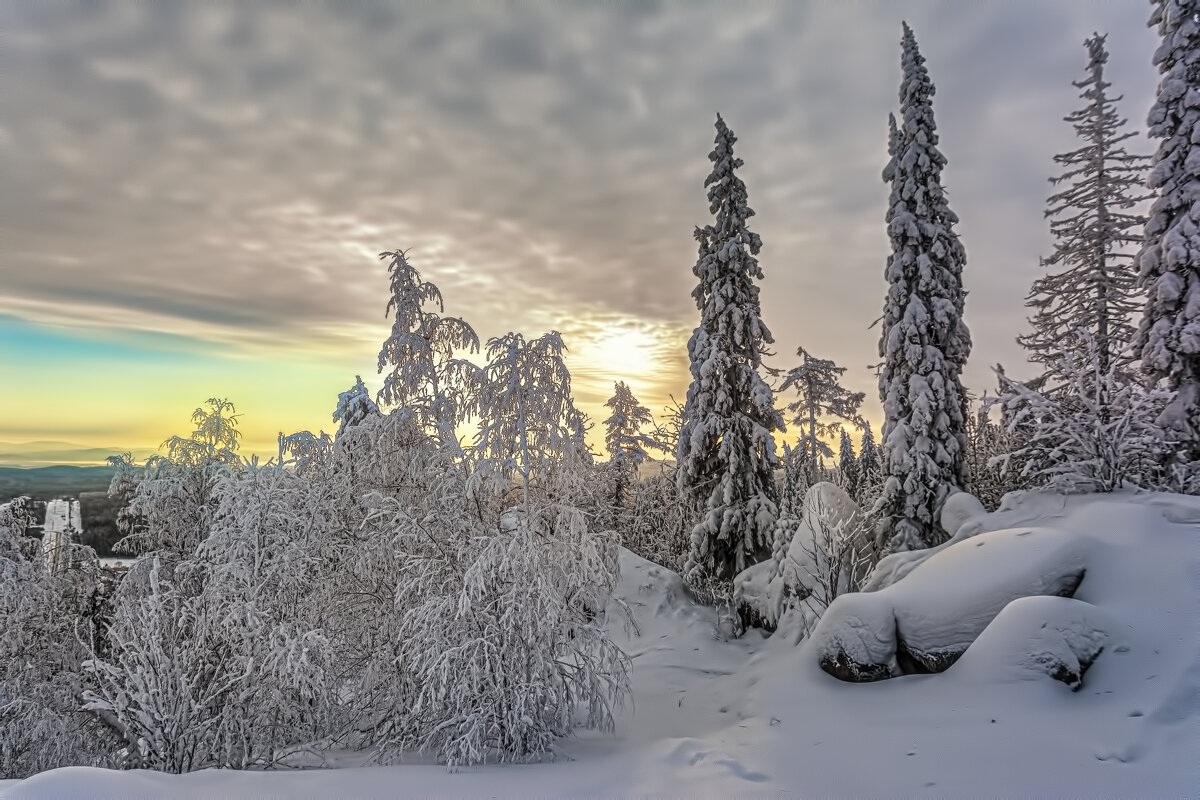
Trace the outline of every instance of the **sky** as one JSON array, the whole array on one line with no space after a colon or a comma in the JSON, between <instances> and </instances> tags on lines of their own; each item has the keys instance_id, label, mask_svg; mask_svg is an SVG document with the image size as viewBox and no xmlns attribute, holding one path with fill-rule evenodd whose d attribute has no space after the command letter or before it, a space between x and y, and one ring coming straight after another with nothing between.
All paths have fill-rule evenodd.
<instances>
[{"instance_id":1,"label":"sky","mask_svg":"<svg viewBox=\"0 0 1200 800\"><path fill-rule=\"evenodd\" d=\"M1026 330L1024 298L1051 243L1043 213L1055 154L1076 146L1065 115L1081 105L1071 81L1084 76L1086 36L1109 32L1107 75L1133 128L1141 130L1156 85L1148 3L1059 0L776 2L255 2L13 2L0 3L0 453L0 464L99 463L110 450L146 455L167 437L188 432L190 412L210 397L228 397L241 413L245 451L271 454L279 431L329 429L337 395L359 376L377 390L376 355L389 330L386 268L377 253L399 247L482 337L560 330L568 346L576 401L599 424L615 380L624 380L655 414L688 388L686 342L700 315L693 302L694 227L710 221L704 187L718 111L734 131L761 251L763 317L775 338L770 366L787 369L800 345L847 368L845 384L867 394L866 416L882 418L873 373L884 290L887 114L898 106L901 19L913 26L937 90L933 107L948 165L943 176L966 251L966 318L975 346L963 380L977 394L993 387L997 361L1017 376L1029 368L1013 338Z\"/></svg>"}]
</instances>

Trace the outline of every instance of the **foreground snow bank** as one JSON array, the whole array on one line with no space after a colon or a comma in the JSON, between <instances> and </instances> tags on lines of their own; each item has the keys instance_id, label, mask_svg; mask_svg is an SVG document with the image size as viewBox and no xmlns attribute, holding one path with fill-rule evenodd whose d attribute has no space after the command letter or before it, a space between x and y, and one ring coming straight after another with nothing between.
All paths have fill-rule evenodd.
<instances>
[{"instance_id":1,"label":"foreground snow bank","mask_svg":"<svg viewBox=\"0 0 1200 800\"><path fill-rule=\"evenodd\" d=\"M260 773L204 772L181 776L71 768L42 774L0 791L0 798L268 798L438 796L473 797L772 796L783 793L806 797L1195 797L1200 786L1200 631L1194 621L1200 602L1200 500L1169 495L1064 497L1012 497L1002 511L968 520L974 536L1011 529L1035 528L1050 551L1083 557L1086 573L1073 598L1035 597L1006 603L953 666L939 675L905 675L876 683L846 684L819 670L815 639L795 648L784 637L725 640L714 609L697 606L674 574L625 552L619 589L638 629L612 631L633 662L634 707L619 719L616 739L587 735L564 744L564 759L552 763L479 767L452 774L431 765ZM989 538L969 555L941 560L953 566L927 570L923 594L936 616L953 609L953 599L985 586L975 569L989 570L988 553L1001 553L1015 535ZM1075 693L1047 673L1095 659ZM909 576L934 565L930 555Z\"/></svg>"}]
</instances>

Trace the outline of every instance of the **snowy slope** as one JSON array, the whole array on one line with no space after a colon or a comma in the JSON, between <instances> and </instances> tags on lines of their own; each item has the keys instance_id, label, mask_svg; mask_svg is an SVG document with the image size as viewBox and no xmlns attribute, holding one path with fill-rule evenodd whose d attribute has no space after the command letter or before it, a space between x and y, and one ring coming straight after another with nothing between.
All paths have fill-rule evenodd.
<instances>
[{"instance_id":1,"label":"snowy slope","mask_svg":"<svg viewBox=\"0 0 1200 800\"><path fill-rule=\"evenodd\" d=\"M791 647L782 637L766 640L756 632L734 641L721 640L714 611L693 604L675 574L624 552L621 589L638 630L613 632L633 660L634 706L622 715L616 738L585 734L563 744L564 758L552 763L466 769L454 774L427 763L391 767L261 773L207 771L181 776L71 768L0 787L0 798L257 797L269 798L435 796L586 797L645 795L715 797L791 794L807 797L1196 797L1200 791L1200 658L1200 502L1195 498L1152 496L1072 498L1025 496L1013 508L984 517L979 532L1026 526L1059 538L1086 562L1087 574L1075 597L1092 605L1109 639L1078 692L1018 664L1025 630L1042 613L1054 624L1058 598L1013 602L949 671L864 684L844 684L819 670L813 644ZM956 573L939 568L947 605L988 576L969 574L988 567L972 552L971 565ZM971 537L942 552L976 547ZM921 585L922 598L936 597L937 588Z\"/></svg>"}]
</instances>

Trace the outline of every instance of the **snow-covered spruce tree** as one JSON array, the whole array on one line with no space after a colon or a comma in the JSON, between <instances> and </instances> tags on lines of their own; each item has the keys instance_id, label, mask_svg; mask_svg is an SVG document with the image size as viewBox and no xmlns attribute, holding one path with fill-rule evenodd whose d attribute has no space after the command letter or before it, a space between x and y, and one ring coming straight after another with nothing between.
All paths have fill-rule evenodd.
<instances>
[{"instance_id":1,"label":"snow-covered spruce tree","mask_svg":"<svg viewBox=\"0 0 1200 800\"><path fill-rule=\"evenodd\" d=\"M478 353L480 342L473 328L461 318L441 316L444 306L441 292L433 283L422 280L420 273L408 263L404 250L381 253L380 259L392 259L389 266L391 294L386 312L395 312L391 334L383 344L378 357L378 370L383 374L387 370L379 397L380 403L411 409L420 423L435 433L442 444L456 453L461 452L455 428L464 419L463 396L477 369L469 362L454 355L459 349ZM437 311L425 310L426 304L436 305Z\"/></svg>"},{"instance_id":2,"label":"snow-covered spruce tree","mask_svg":"<svg viewBox=\"0 0 1200 800\"><path fill-rule=\"evenodd\" d=\"M777 509L772 475L777 463L772 431L783 429L782 417L773 405L773 393L759 373L764 348L774 340L761 318L758 281L763 275L756 257L761 247L761 238L746 227L753 212L748 205L746 187L734 171L744 163L732 153L736 137L718 114L714 150L708 155L714 166L705 183L715 222L695 230L700 253L693 271L699 282L692 294L702 317L688 344L691 379L677 449L679 487L682 493L703 507L702 518L694 528L687 571L694 581L703 575L723 581L767 556Z\"/></svg>"},{"instance_id":3,"label":"snow-covered spruce tree","mask_svg":"<svg viewBox=\"0 0 1200 800\"><path fill-rule=\"evenodd\" d=\"M1157 193L1144 231L1144 243L1136 258L1140 285L1148 299L1134 340L1146 374L1177 393L1159 422L1179 442L1180 469L1196 473L1195 464L1200 461L1200 143L1200 6L1193 0L1156 0L1149 24L1157 26L1163 42L1153 56L1161 76L1156 100L1148 116L1149 136L1160 140L1147 185Z\"/></svg>"},{"instance_id":4,"label":"snow-covered spruce tree","mask_svg":"<svg viewBox=\"0 0 1200 800\"><path fill-rule=\"evenodd\" d=\"M882 484L882 463L880 453L869 422L863 420L863 433L860 441L858 459L858 485L859 491L855 499L861 506L867 506L869 500L873 505L873 499L878 493Z\"/></svg>"},{"instance_id":5,"label":"snow-covered spruce tree","mask_svg":"<svg viewBox=\"0 0 1200 800\"><path fill-rule=\"evenodd\" d=\"M811 475L816 476L823 458L833 458L833 451L823 439L838 432L843 421L859 427L861 423L859 410L865 394L851 392L841 386L839 380L845 369L836 365L835 361L813 357L805 348L801 347L796 351L802 363L789 371L779 389L780 394L794 388L799 397L786 407L789 412L796 415L791 424L800 428L802 432L801 442Z\"/></svg>"},{"instance_id":6,"label":"snow-covered spruce tree","mask_svg":"<svg viewBox=\"0 0 1200 800\"><path fill-rule=\"evenodd\" d=\"M665 452L668 448L651 435L642 432L642 427L653 423L649 409L641 405L624 381L617 381L614 386L614 394L604 405L613 411L605 421L605 442L610 458L609 466L611 473L612 490L611 503L618 510L624 505L629 484L636 478L637 469L649 456L647 449Z\"/></svg>"},{"instance_id":7,"label":"snow-covered spruce tree","mask_svg":"<svg viewBox=\"0 0 1200 800\"><path fill-rule=\"evenodd\" d=\"M905 23L902 44L901 122L890 142L891 158L882 176L891 186L886 222L892 246L885 273L889 286L882 318L880 392L886 418L882 437L884 488L874 510L880 515L880 535L894 552L929 547L945 539L937 521L942 503L953 490L965 486L966 401L960 375L972 345L963 317L964 294L961 280L966 254L952 226L959 220L949 207L940 177L947 160L939 150L932 105L934 89L911 29Z\"/></svg>"},{"instance_id":8,"label":"snow-covered spruce tree","mask_svg":"<svg viewBox=\"0 0 1200 800\"><path fill-rule=\"evenodd\" d=\"M347 427L351 427L359 424L368 417L381 414L380 410L371 397L360 376L356 376L356 384L349 389L339 394L337 404L331 420L340 424L336 435L341 435Z\"/></svg>"},{"instance_id":9,"label":"snow-covered spruce tree","mask_svg":"<svg viewBox=\"0 0 1200 800\"><path fill-rule=\"evenodd\" d=\"M840 434L839 451L839 459L838 463L840 484L851 498L858 502L859 480L859 465L852 440L848 432L843 429Z\"/></svg>"},{"instance_id":10,"label":"snow-covered spruce tree","mask_svg":"<svg viewBox=\"0 0 1200 800\"><path fill-rule=\"evenodd\" d=\"M1122 97L1109 97L1110 83L1104 79L1104 67L1108 59L1104 36L1096 34L1085 41L1089 57L1087 78L1073 83L1086 105L1065 117L1083 143L1079 148L1053 157L1065 171L1050 181L1061 189L1049 197L1045 214L1056 242L1052 255L1041 262L1051 272L1034 282L1025 305L1033 310L1031 333L1018 337L1030 359L1043 367L1035 387L1046 396L1071 395L1079 376L1057 372L1063 346L1081 341L1072 334L1080 328L1088 332L1095 344L1098 374L1107 374L1114 366L1118 375L1132 376L1132 352L1128 349L1135 332L1131 314L1143 304L1136 294L1136 275L1127 246L1137 241L1144 218L1135 211L1148 160L1145 156L1130 154L1122 143L1135 135L1135 131L1123 131L1126 121L1118 115L1115 105ZM1103 411L1109 401L1102 393L1093 399Z\"/></svg>"}]
</instances>

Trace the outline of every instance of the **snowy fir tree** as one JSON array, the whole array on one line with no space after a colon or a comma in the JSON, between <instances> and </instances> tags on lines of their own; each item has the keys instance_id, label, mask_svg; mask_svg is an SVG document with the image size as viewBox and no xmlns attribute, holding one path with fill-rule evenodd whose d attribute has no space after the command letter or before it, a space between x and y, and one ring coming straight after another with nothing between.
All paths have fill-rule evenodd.
<instances>
[{"instance_id":1,"label":"snowy fir tree","mask_svg":"<svg viewBox=\"0 0 1200 800\"><path fill-rule=\"evenodd\" d=\"M361 423L370 416L378 415L381 411L371 397L360 376L356 376L356 385L338 395L337 405L332 415L332 421L339 423L337 435L341 435L347 427L351 427Z\"/></svg>"},{"instance_id":2,"label":"snowy fir tree","mask_svg":"<svg viewBox=\"0 0 1200 800\"><path fill-rule=\"evenodd\" d=\"M1063 118L1073 126L1082 146L1053 158L1065 171L1050 181L1061 189L1049 197L1045 213L1055 240L1054 252L1041 262L1050 272L1034 282L1025 305L1033 310L1031 333L1017 338L1043 370L1034 386L1053 396L1076 382L1078 376L1057 373L1055 366L1064 362L1059 357L1067 343L1082 341L1072 333L1082 328L1095 344L1099 373L1131 374L1132 353L1128 350L1134 334L1132 315L1142 304L1136 293L1136 275L1127 246L1137 241L1144 218L1135 211L1148 159L1129 153L1122 144L1136 133L1124 130L1126 120L1118 115L1115 105L1120 97L1110 97L1103 70L1108 59L1104 36L1095 34L1084 42L1089 56L1087 77L1073 83L1086 105ZM1109 402L1102 394L1094 399L1102 408Z\"/></svg>"},{"instance_id":3,"label":"snowy fir tree","mask_svg":"<svg viewBox=\"0 0 1200 800\"><path fill-rule=\"evenodd\" d=\"M423 279L418 271L409 264L404 251L389 251L381 254L380 259L391 259L389 266L391 296L386 311L394 314L391 335L384 341L378 357L378 370L386 375L378 398L382 404L411 409L419 422L435 432L442 444L457 452L459 448L456 427L464 418L462 394L473 378L476 369L470 362L455 357L455 351L478 352L480 341L473 328L461 318L442 316L444 305L442 294L436 285ZM426 310L425 305L436 306L436 311Z\"/></svg>"},{"instance_id":4,"label":"snowy fir tree","mask_svg":"<svg viewBox=\"0 0 1200 800\"><path fill-rule=\"evenodd\" d=\"M613 411L605 421L605 444L612 462L629 462L636 466L642 463L649 457L646 448L664 450L665 446L649 435L642 432L642 427L653 423L649 409L640 404L624 380L614 383L614 393L604 405Z\"/></svg>"},{"instance_id":5,"label":"snowy fir tree","mask_svg":"<svg viewBox=\"0 0 1200 800\"><path fill-rule=\"evenodd\" d=\"M945 538L936 521L942 504L951 491L965 486L966 402L960 376L972 346L963 318L964 293L961 281L966 254L952 227L959 218L950 210L940 177L947 160L939 150L932 105L934 89L911 29L904 24L902 46L901 120L890 145L891 158L882 176L891 187L886 223L892 247L885 272L889 286L882 318L880 392L886 415L882 437L884 488L875 510L881 515L881 535L896 552L932 546Z\"/></svg>"},{"instance_id":6,"label":"snowy fir tree","mask_svg":"<svg viewBox=\"0 0 1200 800\"><path fill-rule=\"evenodd\" d=\"M882 481L882 463L880 453L870 424L864 420L863 425L863 432L860 442L858 460L858 477L859 493L856 499L862 504L871 494L877 490Z\"/></svg>"},{"instance_id":7,"label":"snowy fir tree","mask_svg":"<svg viewBox=\"0 0 1200 800\"><path fill-rule=\"evenodd\" d=\"M1159 421L1181 443L1180 456L1185 462L1200 462L1200 144L1200 22L1196 21L1200 9L1194 0L1156 0L1149 24L1157 26L1162 41L1153 59L1161 75L1157 96L1148 117L1149 136L1159 140L1148 184L1156 194L1145 228L1143 246L1136 258L1140 285L1148 297L1135 339L1144 372L1177 393Z\"/></svg>"},{"instance_id":8,"label":"snowy fir tree","mask_svg":"<svg viewBox=\"0 0 1200 800\"><path fill-rule=\"evenodd\" d=\"M833 452L824 439L838 433L843 421L858 426L861 422L859 410L865 394L851 392L840 385L839 380L846 370L831 360L817 358L801 346L797 351L802 363L789 371L779 389L780 394L794 388L799 397L786 407L789 412L796 415L791 423L802 431L801 444L811 475L816 475L822 459L833 457Z\"/></svg>"},{"instance_id":9,"label":"snowy fir tree","mask_svg":"<svg viewBox=\"0 0 1200 800\"><path fill-rule=\"evenodd\" d=\"M854 450L853 442L848 432L843 429L840 434L838 461L840 483L850 497L858 501L859 481L859 462Z\"/></svg>"},{"instance_id":10,"label":"snowy fir tree","mask_svg":"<svg viewBox=\"0 0 1200 800\"><path fill-rule=\"evenodd\" d=\"M734 156L735 135L717 115L715 147L709 156L714 168L705 181L714 223L695 230L700 253L693 271L699 282L692 294L702 317L688 344L691 377L677 449L678 477L681 492L703 506L702 518L693 530L688 572L725 580L765 557L777 511L773 475L777 460L771 431L783 429L781 414L774 408L772 391L759 374L764 346L774 341L761 318L758 286L763 274L756 257L761 247L760 237L746 226L754 211L748 206L746 187L735 171L744 162Z\"/></svg>"},{"instance_id":11,"label":"snowy fir tree","mask_svg":"<svg viewBox=\"0 0 1200 800\"><path fill-rule=\"evenodd\" d=\"M605 421L605 444L610 457L610 466L613 471L613 505L619 508L624 502L626 490L630 482L636 475L636 468L648 458L647 448L659 451L667 451L667 446L642 431L642 427L653 423L649 409L641 405L624 381L617 381L614 386L614 394L604 405L613 411Z\"/></svg>"}]
</instances>

